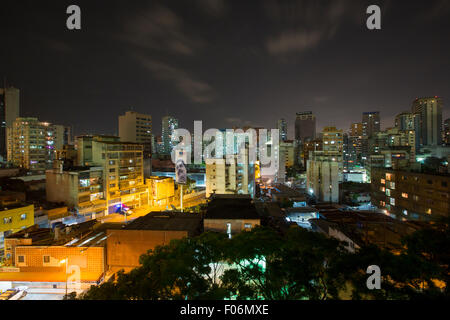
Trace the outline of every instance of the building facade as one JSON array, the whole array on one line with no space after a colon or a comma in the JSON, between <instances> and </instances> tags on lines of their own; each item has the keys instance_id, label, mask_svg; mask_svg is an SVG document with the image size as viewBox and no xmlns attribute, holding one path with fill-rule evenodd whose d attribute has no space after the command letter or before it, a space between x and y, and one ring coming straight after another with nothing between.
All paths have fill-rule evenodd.
<instances>
[{"instance_id":1,"label":"building facade","mask_svg":"<svg viewBox=\"0 0 450 320\"><path fill-rule=\"evenodd\" d=\"M152 117L148 115L141 114L133 111L128 111L123 115L119 115L119 137L122 142L132 142L142 144L144 147L144 157L150 157L152 152L151 146L152 140Z\"/></svg>"},{"instance_id":2,"label":"building facade","mask_svg":"<svg viewBox=\"0 0 450 320\"><path fill-rule=\"evenodd\" d=\"M20 204L13 204L6 207L0 207L0 246L1 248L5 237L9 235L31 226L34 224L34 205L24 205Z\"/></svg>"},{"instance_id":3,"label":"building facade","mask_svg":"<svg viewBox=\"0 0 450 320\"><path fill-rule=\"evenodd\" d=\"M322 151L317 151L310 154L310 158L307 162L307 191L316 198L318 202L324 202L335 203L339 202L339 182L342 181L343 177L338 159L330 155L324 155ZM342 160L340 162L342 165Z\"/></svg>"},{"instance_id":4,"label":"building facade","mask_svg":"<svg viewBox=\"0 0 450 320\"><path fill-rule=\"evenodd\" d=\"M172 136L174 132L174 130L178 129L179 124L177 119L171 116L166 116L162 118L162 138L163 150L163 154L170 155L174 146L174 144L172 141Z\"/></svg>"},{"instance_id":5,"label":"building facade","mask_svg":"<svg viewBox=\"0 0 450 320\"><path fill-rule=\"evenodd\" d=\"M15 166L29 170L37 174L44 174L46 169L52 168L53 162L55 155L55 150L63 148L65 137L65 127L60 125L55 125L45 122L41 122L36 118L17 118L13 123L12 128L8 130L8 161Z\"/></svg>"},{"instance_id":6,"label":"building facade","mask_svg":"<svg viewBox=\"0 0 450 320\"><path fill-rule=\"evenodd\" d=\"M378 132L381 130L380 114L381 113L377 111L375 112L364 112L362 118L362 130L363 136L369 137Z\"/></svg>"},{"instance_id":7,"label":"building facade","mask_svg":"<svg viewBox=\"0 0 450 320\"><path fill-rule=\"evenodd\" d=\"M443 102L441 98L437 97L428 97L426 98L419 98L414 101L412 107L412 112L420 116L419 124L420 130L420 146L438 146L442 144L442 114Z\"/></svg>"},{"instance_id":8,"label":"building facade","mask_svg":"<svg viewBox=\"0 0 450 320\"><path fill-rule=\"evenodd\" d=\"M277 125L277 129L279 130L280 138L280 142L282 141L286 141L288 138L288 132L287 123L285 119L279 119Z\"/></svg>"},{"instance_id":9,"label":"building facade","mask_svg":"<svg viewBox=\"0 0 450 320\"><path fill-rule=\"evenodd\" d=\"M6 88L0 88L0 156L4 162L7 158L7 140L8 142L7 134L7 130L12 127L14 121L19 117L20 109L20 90L16 88L12 87Z\"/></svg>"},{"instance_id":10,"label":"building facade","mask_svg":"<svg viewBox=\"0 0 450 320\"><path fill-rule=\"evenodd\" d=\"M403 218L414 220L432 220L441 216L448 217L450 210L450 175L426 174L403 170L396 170L384 168L372 168L372 176L371 191L372 203L382 209L399 219Z\"/></svg>"}]
</instances>

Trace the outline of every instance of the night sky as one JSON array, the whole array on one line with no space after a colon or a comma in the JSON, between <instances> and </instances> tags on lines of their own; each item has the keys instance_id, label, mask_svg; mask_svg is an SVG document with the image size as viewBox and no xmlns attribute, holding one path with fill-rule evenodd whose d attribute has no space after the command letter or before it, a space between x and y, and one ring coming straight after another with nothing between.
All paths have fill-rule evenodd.
<instances>
[{"instance_id":1,"label":"night sky","mask_svg":"<svg viewBox=\"0 0 450 320\"><path fill-rule=\"evenodd\" d=\"M419 96L439 96L444 98L444 119L450 117L450 1L402 1L349 1L201 0L169 1L63 1L13 0L0 5L0 77L21 90L21 116L34 116L44 121L74 126L75 134L91 133L117 134L118 116L129 109L152 115L155 134L161 134L161 117L168 113L180 119L180 127L191 129L195 120L204 120L204 129L251 125L274 128L279 117L287 119L292 138L296 112L311 110L317 115L318 131L325 125L334 125L347 131L351 122L360 122L362 111L381 111L382 127L393 126L393 116L402 111L410 110L412 101ZM82 31L69 31L66 27L66 7L71 4L80 5L82 13ZM382 31L371 31L366 28L366 7L377 3L382 9Z\"/></svg>"}]
</instances>

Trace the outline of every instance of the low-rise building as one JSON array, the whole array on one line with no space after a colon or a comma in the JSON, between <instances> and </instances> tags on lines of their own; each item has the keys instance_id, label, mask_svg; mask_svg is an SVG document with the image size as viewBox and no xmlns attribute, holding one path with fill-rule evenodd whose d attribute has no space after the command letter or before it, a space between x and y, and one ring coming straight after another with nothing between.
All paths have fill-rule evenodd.
<instances>
[{"instance_id":1,"label":"low-rise building","mask_svg":"<svg viewBox=\"0 0 450 320\"><path fill-rule=\"evenodd\" d=\"M154 212L139 218L127 225L124 229L118 230L108 230L107 235L107 258L108 270L113 273L122 269L127 272L132 269L140 266L139 259L141 255L146 254L149 250L153 250L157 246L168 245L171 240L179 239L196 236L200 234L202 229L201 217L194 215L187 215L183 213L165 212Z\"/></svg>"},{"instance_id":2,"label":"low-rise building","mask_svg":"<svg viewBox=\"0 0 450 320\"><path fill-rule=\"evenodd\" d=\"M34 206L17 203L11 204L6 207L0 207L0 247L3 247L3 239L9 235L31 226L34 225Z\"/></svg>"},{"instance_id":3,"label":"low-rise building","mask_svg":"<svg viewBox=\"0 0 450 320\"><path fill-rule=\"evenodd\" d=\"M76 212L81 215L88 215L94 218L104 216L106 212L106 204L103 181L103 167L74 167L65 171L58 169L47 170L46 175L47 179L46 194L47 201L57 203L64 203L72 208Z\"/></svg>"},{"instance_id":4,"label":"low-rise building","mask_svg":"<svg viewBox=\"0 0 450 320\"><path fill-rule=\"evenodd\" d=\"M5 240L5 258L8 265L15 268L14 272L0 272L0 281L9 281L26 285L30 287L41 287L57 289L63 289L67 286L70 291L80 291L88 288L93 284L98 284L105 275L106 265L105 252L106 228L112 228L104 224L98 224L94 219L87 222L71 226L60 226L53 229L45 229L34 226L9 236Z\"/></svg>"},{"instance_id":5,"label":"low-rise building","mask_svg":"<svg viewBox=\"0 0 450 320\"><path fill-rule=\"evenodd\" d=\"M261 224L261 220L251 197L247 195L215 195L208 204L207 211L203 221L204 231L222 232L228 234L230 238L234 234L238 233L245 230L249 230Z\"/></svg>"}]
</instances>

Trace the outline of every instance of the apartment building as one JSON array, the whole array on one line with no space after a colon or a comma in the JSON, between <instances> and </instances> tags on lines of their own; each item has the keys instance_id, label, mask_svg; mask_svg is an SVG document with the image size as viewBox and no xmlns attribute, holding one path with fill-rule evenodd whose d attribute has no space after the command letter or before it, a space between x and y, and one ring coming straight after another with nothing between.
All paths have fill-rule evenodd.
<instances>
[{"instance_id":1,"label":"apartment building","mask_svg":"<svg viewBox=\"0 0 450 320\"><path fill-rule=\"evenodd\" d=\"M386 210L386 213L393 215L400 219L402 218L414 220L431 220L443 216L448 217L450 210L450 175L422 173L404 170L396 170L384 168L372 168L372 176L371 191L372 203L382 209Z\"/></svg>"}]
</instances>

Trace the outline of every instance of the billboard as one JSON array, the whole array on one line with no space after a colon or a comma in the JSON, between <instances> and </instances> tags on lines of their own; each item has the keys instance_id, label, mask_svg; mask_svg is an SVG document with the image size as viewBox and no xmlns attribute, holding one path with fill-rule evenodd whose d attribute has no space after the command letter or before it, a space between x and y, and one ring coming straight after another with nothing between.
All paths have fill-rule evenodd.
<instances>
[{"instance_id":1,"label":"billboard","mask_svg":"<svg viewBox=\"0 0 450 320\"><path fill-rule=\"evenodd\" d=\"M181 184L186 184L187 182L187 175L186 162L187 153L182 150L177 150L176 153L175 173L176 175L176 183Z\"/></svg>"}]
</instances>

